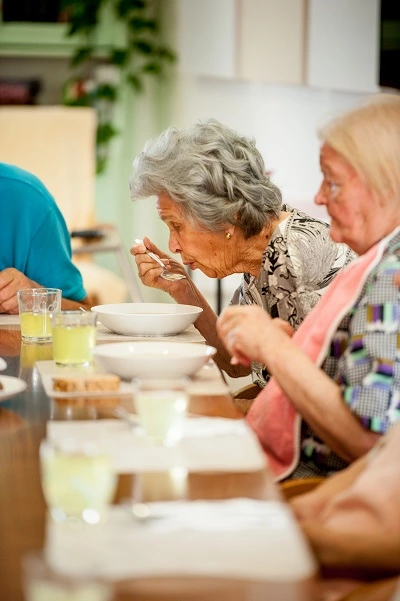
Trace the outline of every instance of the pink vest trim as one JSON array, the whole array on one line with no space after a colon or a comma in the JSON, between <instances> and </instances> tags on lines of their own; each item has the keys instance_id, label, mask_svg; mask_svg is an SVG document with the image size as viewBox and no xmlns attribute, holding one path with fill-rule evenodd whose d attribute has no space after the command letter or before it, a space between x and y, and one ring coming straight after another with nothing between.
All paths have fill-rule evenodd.
<instances>
[{"instance_id":1,"label":"pink vest trim","mask_svg":"<svg viewBox=\"0 0 400 601\"><path fill-rule=\"evenodd\" d=\"M341 272L333 281L319 302L303 322L292 338L293 342L307 354L318 367L322 364L333 336L342 320L356 301L370 272L379 263L385 248L385 244L383 240ZM268 460L269 466L278 481L288 477L294 470L299 462L300 450L301 418L273 376L266 386L257 396L246 418L249 424L258 436Z\"/></svg>"}]
</instances>

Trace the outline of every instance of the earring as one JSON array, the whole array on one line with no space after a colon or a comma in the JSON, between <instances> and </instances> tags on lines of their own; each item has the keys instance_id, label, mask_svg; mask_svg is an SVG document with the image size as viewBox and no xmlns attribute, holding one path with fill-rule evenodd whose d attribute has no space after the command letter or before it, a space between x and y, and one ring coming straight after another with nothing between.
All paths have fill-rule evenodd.
<instances>
[{"instance_id":1,"label":"earring","mask_svg":"<svg viewBox=\"0 0 400 601\"><path fill-rule=\"evenodd\" d=\"M227 240L230 240L232 238L232 234L230 232L226 232L225 236Z\"/></svg>"}]
</instances>

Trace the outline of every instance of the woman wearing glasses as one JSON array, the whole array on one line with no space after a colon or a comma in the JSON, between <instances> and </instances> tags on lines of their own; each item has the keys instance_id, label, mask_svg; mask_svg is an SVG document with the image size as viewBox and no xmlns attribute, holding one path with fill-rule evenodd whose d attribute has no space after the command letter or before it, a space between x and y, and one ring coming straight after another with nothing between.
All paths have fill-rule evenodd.
<instances>
[{"instance_id":1,"label":"woman wearing glasses","mask_svg":"<svg viewBox=\"0 0 400 601\"><path fill-rule=\"evenodd\" d=\"M331 122L319 133L322 141L320 160L323 181L315 199L316 204L325 205L331 219L330 236L336 242L345 243L361 256L335 279L322 299L291 338L264 313L255 307L230 307L223 312L217 325L219 333L235 363L248 365L251 359L264 363L273 377L253 403L247 418L262 443L277 478L324 475L344 467L369 450L380 436L400 417L400 295L394 276L400 269L400 95L376 95L370 103Z\"/></svg>"}]
</instances>

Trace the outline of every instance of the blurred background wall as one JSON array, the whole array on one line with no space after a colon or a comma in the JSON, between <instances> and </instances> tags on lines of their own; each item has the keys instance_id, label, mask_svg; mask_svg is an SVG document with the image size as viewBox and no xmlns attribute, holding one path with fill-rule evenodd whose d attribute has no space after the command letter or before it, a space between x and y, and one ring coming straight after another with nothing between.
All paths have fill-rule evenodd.
<instances>
[{"instance_id":1,"label":"blurred background wall","mask_svg":"<svg viewBox=\"0 0 400 601\"><path fill-rule=\"evenodd\" d=\"M324 211L313 206L313 199L320 182L317 129L328 119L388 84L382 78L382 63L384 56L400 56L400 15L385 12L389 4L379 0L232 0L158 0L156 9L161 21L163 39L176 50L178 60L167 78L147 82L143 94L138 94L126 86L115 110L115 121L122 134L112 141L107 171L96 178L96 212L98 221L114 222L119 228L127 249L136 237L149 236L162 248L167 249L167 229L158 221L154 199L132 203L129 198L128 183L132 161L146 140L172 124L184 126L213 116L244 134L254 137L275 183L282 189L284 201L314 215L325 218ZM26 25L23 36L19 24L3 23L0 27L0 76L38 77L43 84L39 103L60 103L60 89L68 76L68 50L33 38L32 25ZM193 275L215 307L216 283L197 272ZM233 276L223 281L223 304L227 303L239 278ZM169 300L151 291L144 290L144 300ZM105 23L105 30L113 24Z\"/></svg>"}]
</instances>

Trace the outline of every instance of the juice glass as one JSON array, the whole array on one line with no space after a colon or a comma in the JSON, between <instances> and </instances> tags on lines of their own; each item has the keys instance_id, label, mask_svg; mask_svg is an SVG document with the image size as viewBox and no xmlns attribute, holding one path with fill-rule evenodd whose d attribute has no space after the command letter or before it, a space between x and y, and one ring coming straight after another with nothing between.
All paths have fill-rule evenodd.
<instances>
[{"instance_id":1,"label":"juice glass","mask_svg":"<svg viewBox=\"0 0 400 601\"><path fill-rule=\"evenodd\" d=\"M61 311L52 315L51 321L53 348L53 358L57 365L77 366L88 365L92 359L92 350L96 343L96 320L97 316L95 312L72 311Z\"/></svg>"},{"instance_id":2,"label":"juice glass","mask_svg":"<svg viewBox=\"0 0 400 601\"><path fill-rule=\"evenodd\" d=\"M146 377L133 379L133 394L135 409L146 436L154 443L170 446L178 443L182 437L183 427L188 405L188 395L187 390L190 379L185 377L179 378L165 378L161 379Z\"/></svg>"},{"instance_id":3,"label":"juice glass","mask_svg":"<svg viewBox=\"0 0 400 601\"><path fill-rule=\"evenodd\" d=\"M113 601L114 593L112 584L89 573L80 573L75 575L70 573L62 573L52 566L46 556L45 551L35 550L24 554L22 558L22 581L25 601Z\"/></svg>"},{"instance_id":4,"label":"juice glass","mask_svg":"<svg viewBox=\"0 0 400 601\"><path fill-rule=\"evenodd\" d=\"M61 290L54 288L32 288L28 289L19 290L17 294L19 309L21 334L22 340L26 342L48 342L52 337L50 317L61 309Z\"/></svg>"},{"instance_id":5,"label":"juice glass","mask_svg":"<svg viewBox=\"0 0 400 601\"><path fill-rule=\"evenodd\" d=\"M93 443L78 443L68 439L55 442L47 439L42 441L40 448L41 482L44 495L50 514L55 521L72 525L77 524L97 524L105 520L107 513L107 509L113 498L115 491L117 479L111 457L104 453Z\"/></svg>"}]
</instances>

